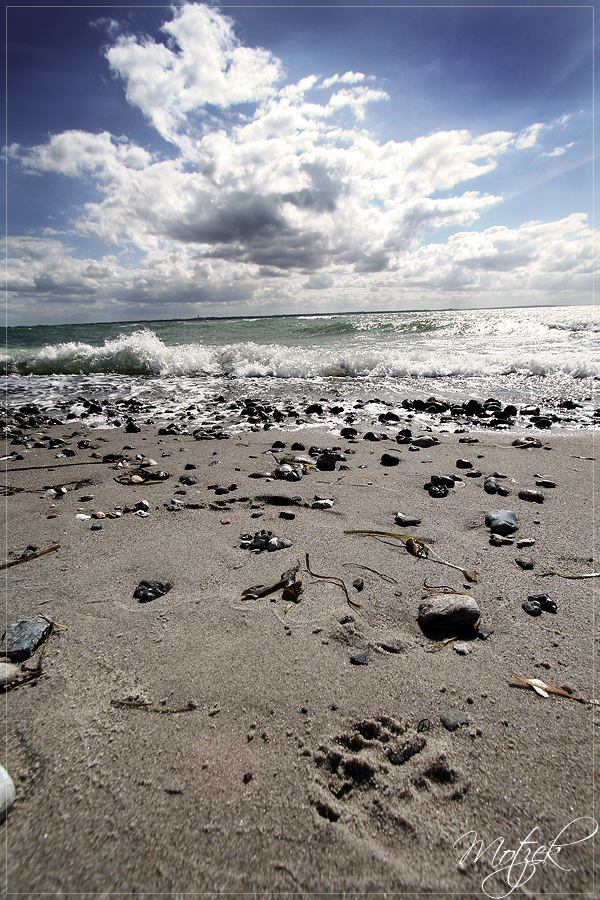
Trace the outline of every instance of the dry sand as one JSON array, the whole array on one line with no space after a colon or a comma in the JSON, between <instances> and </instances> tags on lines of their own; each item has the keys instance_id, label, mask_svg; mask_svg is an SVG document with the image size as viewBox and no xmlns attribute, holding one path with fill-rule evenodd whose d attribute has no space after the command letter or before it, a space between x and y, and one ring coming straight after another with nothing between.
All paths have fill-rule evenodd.
<instances>
[{"instance_id":1,"label":"dry sand","mask_svg":"<svg viewBox=\"0 0 600 900\"><path fill-rule=\"evenodd\" d=\"M595 578L573 580L541 574L552 569L574 574L594 572L593 435L568 437L545 433L540 449L515 449L513 433L479 433L479 443L458 444L458 435L440 435L440 445L414 452L393 443L350 442L321 430L252 432L218 442L158 435L151 429L132 435L117 430L88 433L98 450L77 448L75 458L56 459L56 450L38 448L7 464L6 484L23 490L6 498L8 560L16 558L31 545L61 549L5 570L7 621L41 613L58 624L43 650L43 675L6 693L6 767L15 781L17 799L5 822L5 894L31 896L233 894L432 894L505 896L517 883L529 896L594 894L594 841L585 839L600 817L594 805L593 745L600 717L599 707L558 696L542 698L510 673L569 688L583 699L594 698ZM466 591L476 599L491 637L468 641L470 653L461 657L450 642L436 653L416 622L425 583ZM353 451L335 472L309 471L299 483L250 479L249 473L272 468L274 439ZM399 541L343 534L350 527L402 532L393 519L398 511L422 518L422 525L408 530L446 560L477 572L477 583L467 584L459 571L409 555ZM510 497L488 496L481 478L467 478L444 499L432 499L422 486L432 474L459 474L456 459L468 458L485 473L506 472ZM152 456L172 476L160 485L123 485L114 479L120 472L91 453ZM484 513L497 508L514 510L521 525L516 537L536 539L530 550L490 546ZM243 589L275 580L296 563L304 589L299 604L284 604L280 591L262 599L242 600ZM240 548L239 534L264 528L293 541L291 548L257 555ZM103 519L97 532L77 512L110 511L147 498L150 515ZM556 600L559 612L532 618L520 607L527 595L543 591ZM168 580L172 590L149 604L132 597L140 579ZM542 505L521 500L518 491L535 488L536 474L555 480ZM168 509L183 474L198 479L180 499L201 508ZM447 707L464 713L469 722L450 733L439 719ZM306 570L305 554L314 573L342 578L359 609L350 606L339 583L311 577ZM159 713L153 706L115 706L113 701L134 699L168 710L194 704L192 711ZM314 494L330 494L336 500L331 511L310 508ZM391 446L402 458L397 468L381 466L381 454ZM43 498L45 486L67 484L64 499ZM265 496L301 497L293 507L272 504ZM519 554L533 557L534 569L525 572L514 561ZM468 849L476 835L485 850L478 862ZM238 486L220 498L208 485ZM356 653L366 653L368 665L350 663ZM505 851L521 849L512 869ZM365 580L362 593L351 585L358 576ZM294 520L280 519L281 510L294 512ZM57 426L50 434L73 434Z\"/></svg>"}]
</instances>

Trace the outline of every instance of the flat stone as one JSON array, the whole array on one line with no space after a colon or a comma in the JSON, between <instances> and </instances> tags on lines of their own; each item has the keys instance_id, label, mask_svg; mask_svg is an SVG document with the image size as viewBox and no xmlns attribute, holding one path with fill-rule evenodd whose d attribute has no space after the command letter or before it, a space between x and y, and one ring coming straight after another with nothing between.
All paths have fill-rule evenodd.
<instances>
[{"instance_id":1,"label":"flat stone","mask_svg":"<svg viewBox=\"0 0 600 900\"><path fill-rule=\"evenodd\" d=\"M536 486L545 488L549 489L553 489L557 487L556 482L546 479L542 479L537 481L536 482Z\"/></svg>"},{"instance_id":2,"label":"flat stone","mask_svg":"<svg viewBox=\"0 0 600 900\"><path fill-rule=\"evenodd\" d=\"M530 547L536 544L535 539L529 538L524 538L517 541L517 548L520 549Z\"/></svg>"},{"instance_id":3,"label":"flat stone","mask_svg":"<svg viewBox=\"0 0 600 900\"><path fill-rule=\"evenodd\" d=\"M50 635L52 628L51 623L41 615L21 619L7 625L0 647L0 653L12 660L18 662L28 659L38 646Z\"/></svg>"},{"instance_id":4,"label":"flat stone","mask_svg":"<svg viewBox=\"0 0 600 900\"><path fill-rule=\"evenodd\" d=\"M425 628L443 628L449 630L455 630L466 631L477 627L481 614L477 603L474 598L460 595L457 597L453 595L446 596L440 595L426 600L420 604L418 614L418 623Z\"/></svg>"},{"instance_id":5,"label":"flat stone","mask_svg":"<svg viewBox=\"0 0 600 900\"><path fill-rule=\"evenodd\" d=\"M470 721L465 714L458 710L449 708L443 711L440 715L440 719L443 726L450 731L455 731L461 726L470 724Z\"/></svg>"},{"instance_id":6,"label":"flat stone","mask_svg":"<svg viewBox=\"0 0 600 900\"><path fill-rule=\"evenodd\" d=\"M471 651L469 646L464 643L454 642L453 646L455 651L459 655L468 655Z\"/></svg>"},{"instance_id":7,"label":"flat stone","mask_svg":"<svg viewBox=\"0 0 600 900\"><path fill-rule=\"evenodd\" d=\"M422 520L418 518L404 515L398 512L395 518L395 523L402 527L407 527L416 526L420 525Z\"/></svg>"},{"instance_id":8,"label":"flat stone","mask_svg":"<svg viewBox=\"0 0 600 900\"><path fill-rule=\"evenodd\" d=\"M519 567L525 570L530 570L534 568L534 562L531 558L523 557L516 557L515 561Z\"/></svg>"},{"instance_id":9,"label":"flat stone","mask_svg":"<svg viewBox=\"0 0 600 900\"><path fill-rule=\"evenodd\" d=\"M356 665L368 665L368 661L367 657L365 653L360 653L354 655L350 657L351 664Z\"/></svg>"},{"instance_id":10,"label":"flat stone","mask_svg":"<svg viewBox=\"0 0 600 900\"><path fill-rule=\"evenodd\" d=\"M542 610L553 613L557 613L557 605L555 601L550 598L546 593L540 593L539 594L529 595L527 600L531 603L538 603Z\"/></svg>"}]
</instances>

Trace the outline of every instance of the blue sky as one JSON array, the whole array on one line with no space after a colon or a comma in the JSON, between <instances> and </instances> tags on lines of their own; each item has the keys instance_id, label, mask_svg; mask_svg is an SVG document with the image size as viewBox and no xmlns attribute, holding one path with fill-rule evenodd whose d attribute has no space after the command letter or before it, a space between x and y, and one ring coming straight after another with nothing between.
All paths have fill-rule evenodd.
<instances>
[{"instance_id":1,"label":"blue sky","mask_svg":"<svg viewBox=\"0 0 600 900\"><path fill-rule=\"evenodd\" d=\"M180 3L173 6L7 6L7 304L9 324L44 324L220 315L592 303L593 234L593 7L576 5L381 6L215 5Z\"/></svg>"}]
</instances>

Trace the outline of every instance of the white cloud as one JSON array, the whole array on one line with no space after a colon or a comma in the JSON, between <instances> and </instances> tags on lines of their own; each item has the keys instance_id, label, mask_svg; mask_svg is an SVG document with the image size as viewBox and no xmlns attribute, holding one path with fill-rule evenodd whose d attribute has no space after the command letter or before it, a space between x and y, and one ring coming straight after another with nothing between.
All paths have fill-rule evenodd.
<instances>
[{"instance_id":1,"label":"white cloud","mask_svg":"<svg viewBox=\"0 0 600 900\"><path fill-rule=\"evenodd\" d=\"M271 95L282 73L281 63L269 51L241 46L234 33L232 20L218 12L203 5L191 4L173 9L173 19L161 28L170 38L168 46L149 39L141 40L133 36L120 37L106 54L112 70L126 81L128 101L142 110L162 136L175 143L179 143L179 132L187 127L187 116L192 112L205 109L209 105L225 108L241 103L261 101Z\"/></svg>"},{"instance_id":2,"label":"white cloud","mask_svg":"<svg viewBox=\"0 0 600 900\"><path fill-rule=\"evenodd\" d=\"M498 228L469 232L480 215L503 198L459 186L494 170L501 155L535 148L544 130L567 125L568 116L549 124L535 123L517 134L503 130L475 136L465 129L437 132L408 141L379 143L363 127L365 105L388 98L362 73L348 72L323 79L311 74L293 84L281 85L283 64L266 50L240 46L229 18L204 6L186 5L173 10L173 20L163 27L169 45L117 35L107 54L112 69L125 80L128 97L179 150L176 159L161 158L123 137L72 130L51 137L47 143L28 149L13 145L8 154L31 173L53 172L94 184L102 195L82 208L68 240L90 237L104 241L110 250L99 260L82 258L86 253L63 244L56 234L11 240L8 287L13 298L45 297L70 303L85 297L103 309L141 306L158 309L202 302L214 313L224 301L292 310L306 288L316 297L343 296L348 308L365 306L364 293L376 288L380 306L398 307L401 296L430 298L429 290L447 295L513 292L545 302L548 290L566 294L588 289L591 236L584 217L575 215L556 223L528 223L517 229ZM442 244L427 243L441 227L461 230ZM226 111L244 101L255 109L235 118ZM315 103L314 87L328 88L341 87ZM199 121L198 115L211 106L211 116Z\"/></svg>"}]
</instances>

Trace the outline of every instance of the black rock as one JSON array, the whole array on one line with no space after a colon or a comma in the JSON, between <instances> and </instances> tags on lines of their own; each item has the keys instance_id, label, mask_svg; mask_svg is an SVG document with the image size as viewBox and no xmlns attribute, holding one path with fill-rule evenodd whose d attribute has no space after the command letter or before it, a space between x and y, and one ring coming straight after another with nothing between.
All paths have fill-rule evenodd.
<instances>
[{"instance_id":1,"label":"black rock","mask_svg":"<svg viewBox=\"0 0 600 900\"><path fill-rule=\"evenodd\" d=\"M544 593L528 595L528 601L532 603L538 603L543 610L548 612L555 613L557 612L557 605L555 601L550 599L548 595Z\"/></svg>"},{"instance_id":2,"label":"black rock","mask_svg":"<svg viewBox=\"0 0 600 900\"><path fill-rule=\"evenodd\" d=\"M537 481L536 482L536 486L545 488L552 489L556 488L556 483L550 480L546 479L542 479Z\"/></svg>"},{"instance_id":3,"label":"black rock","mask_svg":"<svg viewBox=\"0 0 600 900\"><path fill-rule=\"evenodd\" d=\"M467 477L474 478L478 478L482 476L482 472L479 469L475 468L470 470L465 473Z\"/></svg>"},{"instance_id":4,"label":"black rock","mask_svg":"<svg viewBox=\"0 0 600 900\"><path fill-rule=\"evenodd\" d=\"M418 437L411 440L412 446L417 446L421 448L428 448L433 446L439 443L438 439L434 437Z\"/></svg>"},{"instance_id":5,"label":"black rock","mask_svg":"<svg viewBox=\"0 0 600 900\"><path fill-rule=\"evenodd\" d=\"M398 465L400 461L399 457L389 453L384 453L381 458L380 462L382 466L390 467Z\"/></svg>"},{"instance_id":6,"label":"black rock","mask_svg":"<svg viewBox=\"0 0 600 900\"><path fill-rule=\"evenodd\" d=\"M322 471L334 471L337 460L337 455L326 453L324 453L316 459L316 468Z\"/></svg>"},{"instance_id":7,"label":"black rock","mask_svg":"<svg viewBox=\"0 0 600 900\"><path fill-rule=\"evenodd\" d=\"M525 612L532 616L538 616L542 614L542 609L540 603L536 601L528 601L523 602L522 607Z\"/></svg>"},{"instance_id":8,"label":"black rock","mask_svg":"<svg viewBox=\"0 0 600 900\"><path fill-rule=\"evenodd\" d=\"M300 442L294 442L291 447L292 452L293 451L303 451L306 449L304 444Z\"/></svg>"},{"instance_id":9,"label":"black rock","mask_svg":"<svg viewBox=\"0 0 600 900\"><path fill-rule=\"evenodd\" d=\"M141 603L149 602L165 594L170 590L172 586L169 582L142 580L134 591L134 596Z\"/></svg>"},{"instance_id":10,"label":"black rock","mask_svg":"<svg viewBox=\"0 0 600 900\"><path fill-rule=\"evenodd\" d=\"M442 485L446 487L450 488L454 487L455 481L454 476L440 475L431 475L431 484L437 486Z\"/></svg>"},{"instance_id":11,"label":"black rock","mask_svg":"<svg viewBox=\"0 0 600 900\"><path fill-rule=\"evenodd\" d=\"M363 590L364 586L364 581L360 576L353 581L353 587L359 592Z\"/></svg>"},{"instance_id":12,"label":"black rock","mask_svg":"<svg viewBox=\"0 0 600 900\"><path fill-rule=\"evenodd\" d=\"M486 493L490 494L494 494L498 492L499 487L496 479L492 477L487 477L484 482L484 489Z\"/></svg>"},{"instance_id":13,"label":"black rock","mask_svg":"<svg viewBox=\"0 0 600 900\"><path fill-rule=\"evenodd\" d=\"M27 660L39 645L51 634L52 624L40 614L32 617L21 619L7 625L0 647L0 653L6 656L15 662Z\"/></svg>"},{"instance_id":14,"label":"black rock","mask_svg":"<svg viewBox=\"0 0 600 900\"><path fill-rule=\"evenodd\" d=\"M519 567L525 570L530 570L534 568L534 563L531 558L521 557L517 557L515 561Z\"/></svg>"},{"instance_id":15,"label":"black rock","mask_svg":"<svg viewBox=\"0 0 600 900\"><path fill-rule=\"evenodd\" d=\"M306 408L305 413L308 415L315 413L319 415L323 415L323 408L319 403L315 403L310 405Z\"/></svg>"},{"instance_id":16,"label":"black rock","mask_svg":"<svg viewBox=\"0 0 600 900\"><path fill-rule=\"evenodd\" d=\"M192 486L196 484L197 484L197 479L191 476L182 476L179 480L180 483L188 486Z\"/></svg>"},{"instance_id":17,"label":"black rock","mask_svg":"<svg viewBox=\"0 0 600 900\"><path fill-rule=\"evenodd\" d=\"M456 460L456 467L458 468L465 469L469 469L473 468L473 466L472 462L466 459L461 459Z\"/></svg>"},{"instance_id":18,"label":"black rock","mask_svg":"<svg viewBox=\"0 0 600 900\"><path fill-rule=\"evenodd\" d=\"M279 515L279 518L288 520L292 520L295 519L295 514L291 512L284 510L282 510Z\"/></svg>"},{"instance_id":19,"label":"black rock","mask_svg":"<svg viewBox=\"0 0 600 900\"><path fill-rule=\"evenodd\" d=\"M511 511L503 510L494 510L487 513L485 517L485 525L490 528L491 532L505 536L509 535L518 530L518 526L515 514Z\"/></svg>"},{"instance_id":20,"label":"black rock","mask_svg":"<svg viewBox=\"0 0 600 900\"><path fill-rule=\"evenodd\" d=\"M352 656L350 659L351 664L356 665L368 665L368 661L367 657L365 653L360 653Z\"/></svg>"},{"instance_id":21,"label":"black rock","mask_svg":"<svg viewBox=\"0 0 600 900\"><path fill-rule=\"evenodd\" d=\"M429 494L433 498L445 498L448 494L448 488L442 484L438 485L430 484L427 489Z\"/></svg>"},{"instance_id":22,"label":"black rock","mask_svg":"<svg viewBox=\"0 0 600 900\"><path fill-rule=\"evenodd\" d=\"M440 716L441 723L448 731L455 731L461 726L470 724L468 717L465 714L458 710L449 708L443 711Z\"/></svg>"},{"instance_id":23,"label":"black rock","mask_svg":"<svg viewBox=\"0 0 600 900\"><path fill-rule=\"evenodd\" d=\"M356 436L358 432L355 428L351 427L344 427L340 433L342 437L349 438Z\"/></svg>"}]
</instances>

